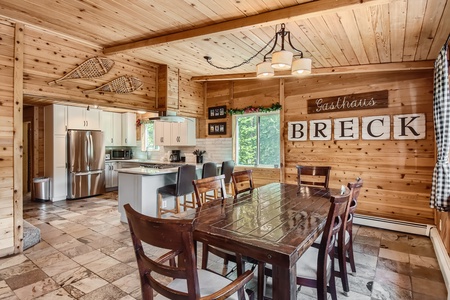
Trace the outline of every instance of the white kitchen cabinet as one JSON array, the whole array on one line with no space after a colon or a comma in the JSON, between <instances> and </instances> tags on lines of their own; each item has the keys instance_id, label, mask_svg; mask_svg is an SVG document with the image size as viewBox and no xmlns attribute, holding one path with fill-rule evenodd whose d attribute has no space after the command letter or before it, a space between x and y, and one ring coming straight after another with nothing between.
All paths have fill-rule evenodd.
<instances>
[{"instance_id":1,"label":"white kitchen cabinet","mask_svg":"<svg viewBox=\"0 0 450 300\"><path fill-rule=\"evenodd\" d=\"M116 162L105 162L105 187L108 189L114 188L118 186L118 176L117 167L118 163Z\"/></svg>"},{"instance_id":2,"label":"white kitchen cabinet","mask_svg":"<svg viewBox=\"0 0 450 300\"><path fill-rule=\"evenodd\" d=\"M185 122L176 123L172 123L171 130L172 130L171 135L171 145L184 146L196 146L196 128L195 119L191 118L186 118Z\"/></svg>"},{"instance_id":3,"label":"white kitchen cabinet","mask_svg":"<svg viewBox=\"0 0 450 300\"><path fill-rule=\"evenodd\" d=\"M122 126L122 117L120 113L108 112L103 111L101 115L102 130L104 133L105 146L121 146Z\"/></svg>"},{"instance_id":4,"label":"white kitchen cabinet","mask_svg":"<svg viewBox=\"0 0 450 300\"><path fill-rule=\"evenodd\" d=\"M67 117L67 106L61 105L52 105L44 107L44 176L50 178L50 199L53 201L65 200L67 196L67 143L66 139Z\"/></svg>"},{"instance_id":5,"label":"white kitchen cabinet","mask_svg":"<svg viewBox=\"0 0 450 300\"><path fill-rule=\"evenodd\" d=\"M194 118L188 118L183 122L178 123L172 122L163 122L155 121L155 142L157 145L164 146L170 145L175 146L191 146L196 145L196 124Z\"/></svg>"},{"instance_id":6,"label":"white kitchen cabinet","mask_svg":"<svg viewBox=\"0 0 450 300\"><path fill-rule=\"evenodd\" d=\"M100 120L100 116L101 110L91 108L89 109L82 107L68 106L67 113L68 117L67 120L68 124L68 129L91 130L101 130Z\"/></svg>"},{"instance_id":7,"label":"white kitchen cabinet","mask_svg":"<svg viewBox=\"0 0 450 300\"><path fill-rule=\"evenodd\" d=\"M123 113L122 116L122 139L121 145L124 146L136 146L136 114L134 113Z\"/></svg>"},{"instance_id":8,"label":"white kitchen cabinet","mask_svg":"<svg viewBox=\"0 0 450 300\"><path fill-rule=\"evenodd\" d=\"M155 138L155 144L157 145L164 146L171 145L171 131L172 123L168 122L164 122L156 121L154 122Z\"/></svg>"}]
</instances>

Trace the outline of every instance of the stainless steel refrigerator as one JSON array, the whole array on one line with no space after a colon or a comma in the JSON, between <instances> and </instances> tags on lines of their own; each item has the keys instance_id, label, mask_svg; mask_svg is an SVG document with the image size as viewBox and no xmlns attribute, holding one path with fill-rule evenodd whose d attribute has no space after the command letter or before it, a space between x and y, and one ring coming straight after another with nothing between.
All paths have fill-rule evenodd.
<instances>
[{"instance_id":1,"label":"stainless steel refrigerator","mask_svg":"<svg viewBox=\"0 0 450 300\"><path fill-rule=\"evenodd\" d=\"M103 136L103 132L99 131L81 130L68 130L68 194L67 198L70 199L82 198L104 193L105 191L105 154Z\"/></svg>"}]
</instances>

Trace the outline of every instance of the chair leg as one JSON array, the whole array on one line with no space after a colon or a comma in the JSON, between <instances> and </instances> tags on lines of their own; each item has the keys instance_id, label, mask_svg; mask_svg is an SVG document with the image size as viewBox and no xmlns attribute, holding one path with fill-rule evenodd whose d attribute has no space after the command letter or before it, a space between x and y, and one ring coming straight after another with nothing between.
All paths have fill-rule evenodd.
<instances>
[{"instance_id":1,"label":"chair leg","mask_svg":"<svg viewBox=\"0 0 450 300\"><path fill-rule=\"evenodd\" d=\"M162 203L163 199L162 201L162 195L158 193L158 209L157 214L158 218L161 218L161 213Z\"/></svg>"},{"instance_id":2,"label":"chair leg","mask_svg":"<svg viewBox=\"0 0 450 300\"><path fill-rule=\"evenodd\" d=\"M330 276L329 285L329 292L331 295L331 299L333 300L337 300L337 295L335 282L335 278L333 274ZM325 298L323 299L327 299L327 294L325 294Z\"/></svg>"},{"instance_id":3,"label":"chair leg","mask_svg":"<svg viewBox=\"0 0 450 300\"><path fill-rule=\"evenodd\" d=\"M351 240L349 243L349 246L347 250L349 262L353 273L356 273L356 267L354 259L353 247L353 243Z\"/></svg>"},{"instance_id":4,"label":"chair leg","mask_svg":"<svg viewBox=\"0 0 450 300\"><path fill-rule=\"evenodd\" d=\"M342 247L338 247L337 251L338 255L339 271L339 276L341 279L342 284L344 292L345 295L348 296L349 288L348 277L347 270L346 253L346 249L342 249Z\"/></svg>"},{"instance_id":5,"label":"chair leg","mask_svg":"<svg viewBox=\"0 0 450 300\"><path fill-rule=\"evenodd\" d=\"M265 276L265 263L263 262L258 262L258 272L257 291L257 299L260 300L264 300L265 288L266 283Z\"/></svg>"}]
</instances>

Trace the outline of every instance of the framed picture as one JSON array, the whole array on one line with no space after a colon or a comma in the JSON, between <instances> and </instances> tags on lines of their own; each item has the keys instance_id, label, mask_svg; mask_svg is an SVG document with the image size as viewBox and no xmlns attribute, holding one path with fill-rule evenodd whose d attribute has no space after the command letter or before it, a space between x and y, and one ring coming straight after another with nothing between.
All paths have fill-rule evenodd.
<instances>
[{"instance_id":1,"label":"framed picture","mask_svg":"<svg viewBox=\"0 0 450 300\"><path fill-rule=\"evenodd\" d=\"M226 134L226 122L222 122L220 123L212 123L208 124L208 135L222 135Z\"/></svg>"},{"instance_id":2,"label":"framed picture","mask_svg":"<svg viewBox=\"0 0 450 300\"><path fill-rule=\"evenodd\" d=\"M226 106L219 106L215 107L212 107L208 108L208 119L214 119L225 118L226 116Z\"/></svg>"}]
</instances>

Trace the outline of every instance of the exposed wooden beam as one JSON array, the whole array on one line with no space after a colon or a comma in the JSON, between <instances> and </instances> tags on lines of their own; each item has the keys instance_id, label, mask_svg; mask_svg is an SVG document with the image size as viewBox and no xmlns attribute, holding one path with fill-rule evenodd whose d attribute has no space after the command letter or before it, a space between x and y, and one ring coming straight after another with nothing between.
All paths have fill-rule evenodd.
<instances>
[{"instance_id":1,"label":"exposed wooden beam","mask_svg":"<svg viewBox=\"0 0 450 300\"><path fill-rule=\"evenodd\" d=\"M389 0L320 0L268 12L243 18L236 19L215 24L160 36L129 43L125 43L114 46L104 48L103 52L107 55L120 52L133 50L139 48L155 46L163 43L167 43L179 41L185 41L203 36L240 30L250 29L257 27L265 27L284 22L313 17L318 15L332 13L344 9L350 9L356 6L361 7L364 5L375 5L389 2Z\"/></svg>"},{"instance_id":2,"label":"exposed wooden beam","mask_svg":"<svg viewBox=\"0 0 450 300\"><path fill-rule=\"evenodd\" d=\"M407 62L397 63L375 64L355 66L351 66L327 68L312 69L312 75L304 75L307 76L339 74L362 73L375 72L404 71L409 70L417 70L434 69L434 61L429 61ZM191 78L194 81L212 81L237 80L256 79L256 71L252 73L226 74L224 75L200 76L195 76ZM284 71L282 72L276 72L274 76L269 78L279 78L296 77L295 75L291 75L290 71Z\"/></svg>"}]
</instances>

